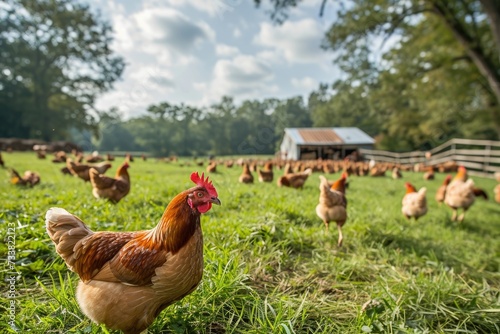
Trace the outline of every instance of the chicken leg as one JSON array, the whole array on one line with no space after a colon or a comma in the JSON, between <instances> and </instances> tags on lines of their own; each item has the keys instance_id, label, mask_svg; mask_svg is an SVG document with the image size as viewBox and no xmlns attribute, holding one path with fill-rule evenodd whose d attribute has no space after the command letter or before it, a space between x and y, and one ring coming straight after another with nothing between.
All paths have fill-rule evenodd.
<instances>
[{"instance_id":1,"label":"chicken leg","mask_svg":"<svg viewBox=\"0 0 500 334\"><path fill-rule=\"evenodd\" d=\"M343 222L341 223L337 223L338 233L339 233L338 242L338 247L341 247L342 245L343 237L342 232L342 228Z\"/></svg>"},{"instance_id":2,"label":"chicken leg","mask_svg":"<svg viewBox=\"0 0 500 334\"><path fill-rule=\"evenodd\" d=\"M457 209L453 209L453 211L451 219L452 221L456 221L457 217Z\"/></svg>"},{"instance_id":3,"label":"chicken leg","mask_svg":"<svg viewBox=\"0 0 500 334\"><path fill-rule=\"evenodd\" d=\"M325 225L325 232L328 233L329 229L329 223L327 221L323 221Z\"/></svg>"},{"instance_id":4,"label":"chicken leg","mask_svg":"<svg viewBox=\"0 0 500 334\"><path fill-rule=\"evenodd\" d=\"M462 213L462 215L461 213L458 217L458 222L463 222L464 218L465 218L465 214L467 210L465 208Z\"/></svg>"}]
</instances>

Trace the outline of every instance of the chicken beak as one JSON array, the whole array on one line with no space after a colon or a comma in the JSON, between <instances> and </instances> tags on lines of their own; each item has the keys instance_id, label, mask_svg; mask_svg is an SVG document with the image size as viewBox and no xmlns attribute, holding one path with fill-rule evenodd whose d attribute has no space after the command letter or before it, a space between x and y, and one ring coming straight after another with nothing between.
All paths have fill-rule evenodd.
<instances>
[{"instance_id":1,"label":"chicken beak","mask_svg":"<svg viewBox=\"0 0 500 334\"><path fill-rule=\"evenodd\" d=\"M212 197L210 201L210 202L214 204L221 205L221 201L216 197Z\"/></svg>"}]
</instances>

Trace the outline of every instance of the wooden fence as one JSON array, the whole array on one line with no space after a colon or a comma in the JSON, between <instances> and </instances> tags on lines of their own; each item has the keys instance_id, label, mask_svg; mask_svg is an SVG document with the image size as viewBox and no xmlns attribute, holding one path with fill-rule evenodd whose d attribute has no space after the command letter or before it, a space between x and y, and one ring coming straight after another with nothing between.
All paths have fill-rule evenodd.
<instances>
[{"instance_id":1,"label":"wooden fence","mask_svg":"<svg viewBox=\"0 0 500 334\"><path fill-rule=\"evenodd\" d=\"M365 149L360 149L360 153L368 160L372 160L383 162L388 162L413 165L418 163L422 163L428 166L434 165L454 160L457 164L465 166L469 170L471 175L476 175L486 177L493 177L495 172L500 172L500 141L457 139L451 139L451 140L428 151L418 151L399 153L385 151Z\"/></svg>"}]
</instances>

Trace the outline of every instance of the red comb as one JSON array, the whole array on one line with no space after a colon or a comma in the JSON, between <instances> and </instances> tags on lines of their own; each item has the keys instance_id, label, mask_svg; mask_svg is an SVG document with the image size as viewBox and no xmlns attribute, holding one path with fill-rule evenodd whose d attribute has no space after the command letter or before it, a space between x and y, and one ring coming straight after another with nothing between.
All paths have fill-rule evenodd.
<instances>
[{"instance_id":1,"label":"red comb","mask_svg":"<svg viewBox=\"0 0 500 334\"><path fill-rule=\"evenodd\" d=\"M405 182L405 186L407 191L407 193L412 192L416 192L416 188L410 183L409 182Z\"/></svg>"},{"instance_id":2,"label":"red comb","mask_svg":"<svg viewBox=\"0 0 500 334\"><path fill-rule=\"evenodd\" d=\"M216 190L211 181L209 181L208 176L204 179L204 173L202 173L201 178L198 172L193 172L191 175L191 180L197 185L205 188L212 197L218 197L217 191Z\"/></svg>"}]
</instances>

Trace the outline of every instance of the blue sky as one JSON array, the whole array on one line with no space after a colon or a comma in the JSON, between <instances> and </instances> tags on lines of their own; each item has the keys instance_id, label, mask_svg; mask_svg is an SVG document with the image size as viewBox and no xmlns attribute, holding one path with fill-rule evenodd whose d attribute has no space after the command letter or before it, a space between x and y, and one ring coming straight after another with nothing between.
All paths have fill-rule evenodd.
<instances>
[{"instance_id":1,"label":"blue sky","mask_svg":"<svg viewBox=\"0 0 500 334\"><path fill-rule=\"evenodd\" d=\"M333 54L320 48L321 41L332 20L333 9L331 3L322 19L318 16L321 0L305 0L298 8L291 11L289 19L282 25L273 24L265 7L256 9L252 0L87 0L93 9L98 9L113 27L115 33L113 47L116 53L124 57L127 65L121 81L115 84L115 89L98 98L97 107L105 109L116 106L125 118L133 117L145 113L146 108L151 104L167 101L171 103L184 103L201 107L217 102L224 95L234 96L236 103L249 99L261 100L269 97L286 98L298 95L306 96L322 82L331 83L340 77L340 71L332 64Z\"/></svg>"}]
</instances>

